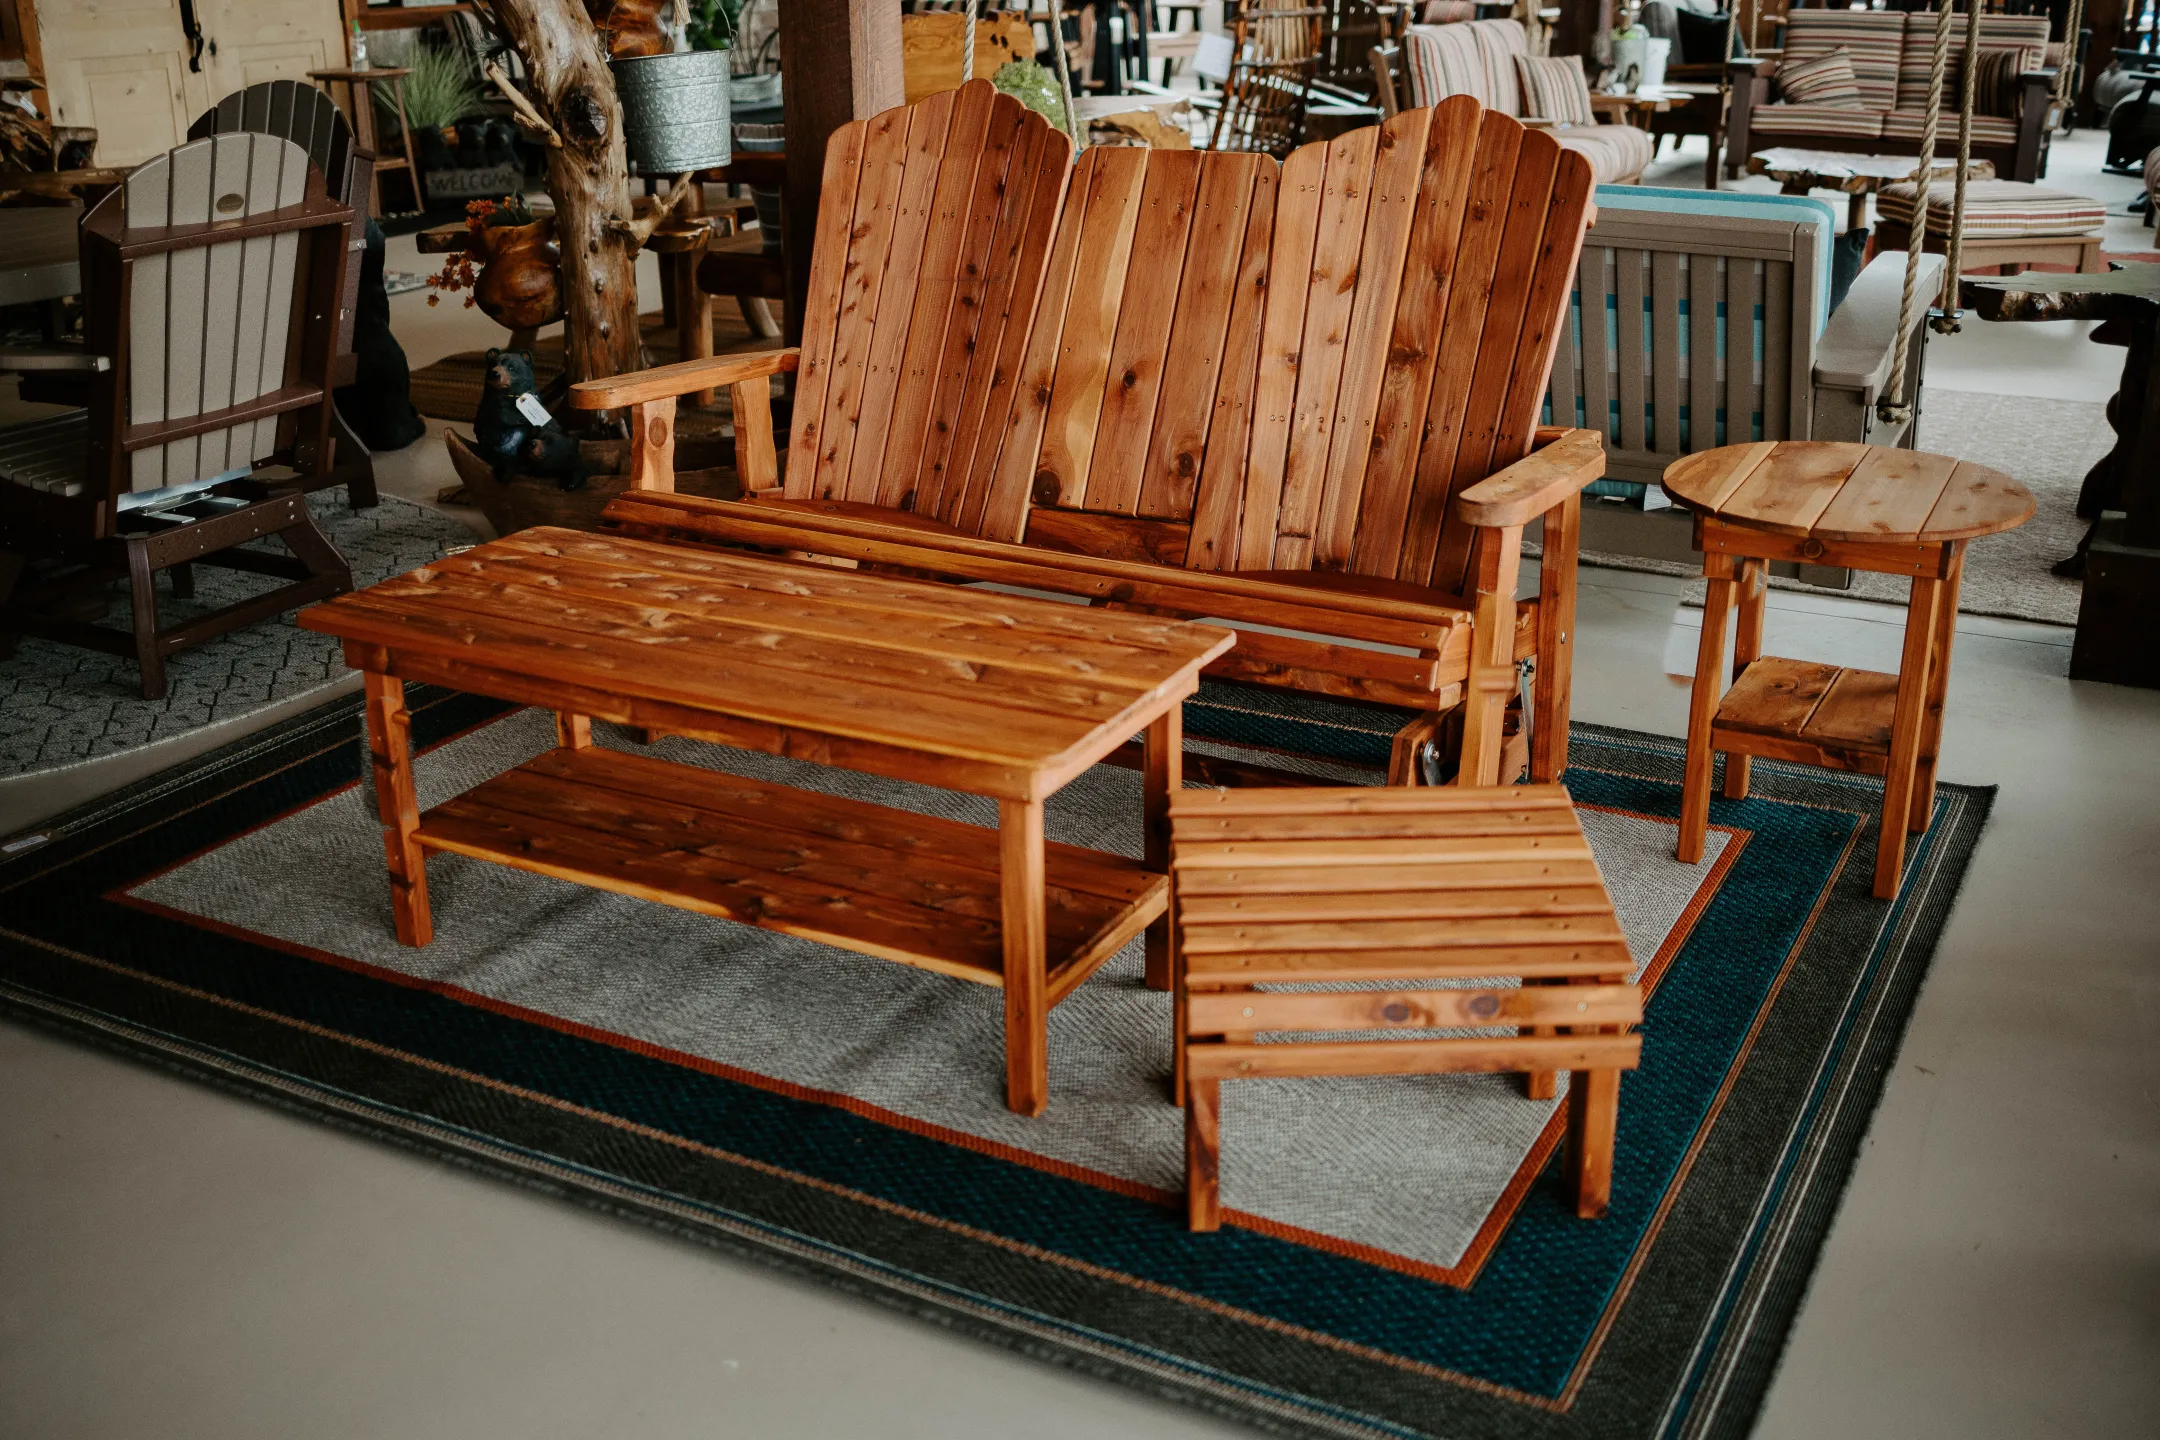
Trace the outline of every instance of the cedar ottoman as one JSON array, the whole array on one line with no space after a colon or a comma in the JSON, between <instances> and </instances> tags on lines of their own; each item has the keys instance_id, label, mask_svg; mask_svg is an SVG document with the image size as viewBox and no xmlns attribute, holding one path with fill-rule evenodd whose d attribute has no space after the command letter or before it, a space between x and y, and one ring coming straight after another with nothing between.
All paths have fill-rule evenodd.
<instances>
[{"instance_id":1,"label":"cedar ottoman","mask_svg":"<svg viewBox=\"0 0 2160 1440\"><path fill-rule=\"evenodd\" d=\"M1218 1229L1219 1084L1242 1077L1524 1072L1532 1098L1551 1098L1559 1070L1571 1071L1566 1174L1578 1215L1602 1216L1610 1194L1620 1071L1639 1064L1642 1006L1629 948L1566 790L1547 786L1184 790L1171 794L1177 1087L1186 1112L1189 1223L1194 1230ZM1343 1040L1307 1034L1258 1043L1260 1032L1374 1032L1374 1039ZM1474 1031L1384 1039L1389 1032ZM1462 980L1486 982L1471 988L1431 988Z\"/></svg>"}]
</instances>

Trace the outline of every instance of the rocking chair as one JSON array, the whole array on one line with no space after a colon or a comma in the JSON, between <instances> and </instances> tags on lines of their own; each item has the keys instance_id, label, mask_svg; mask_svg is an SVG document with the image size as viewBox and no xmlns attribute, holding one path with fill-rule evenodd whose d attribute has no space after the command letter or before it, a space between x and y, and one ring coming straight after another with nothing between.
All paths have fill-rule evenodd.
<instances>
[{"instance_id":1,"label":"rocking chair","mask_svg":"<svg viewBox=\"0 0 2160 1440\"><path fill-rule=\"evenodd\" d=\"M0 356L0 365L84 372L90 381L89 406L0 431L0 642L23 633L137 658L146 700L165 694L164 657L244 625L350 589L350 570L312 520L304 495L332 468L330 384L355 215L351 206L331 199L304 149L276 136L240 132L198 139L143 164L89 212L81 228L87 343L79 350ZM170 569L176 598L191 596L195 563L284 578L293 583L168 628L158 621L155 575ZM131 585L132 627L124 632L84 619L85 603L101 611L103 583L124 575ZM271 535L291 554L240 547Z\"/></svg>"}]
</instances>

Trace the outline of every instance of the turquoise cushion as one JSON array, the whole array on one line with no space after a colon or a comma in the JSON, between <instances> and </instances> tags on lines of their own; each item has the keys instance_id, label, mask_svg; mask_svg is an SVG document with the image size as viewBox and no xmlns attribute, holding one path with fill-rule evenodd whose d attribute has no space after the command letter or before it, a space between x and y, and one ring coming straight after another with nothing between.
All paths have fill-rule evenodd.
<instances>
[{"instance_id":1,"label":"turquoise cushion","mask_svg":"<svg viewBox=\"0 0 2160 1440\"><path fill-rule=\"evenodd\" d=\"M1799 222L1816 221L1817 335L1827 323L1833 264L1832 244L1840 223L1839 210L1829 203L1809 197L1602 184L1596 188L1595 201L1601 208L1656 211L1678 215L1711 215Z\"/></svg>"}]
</instances>

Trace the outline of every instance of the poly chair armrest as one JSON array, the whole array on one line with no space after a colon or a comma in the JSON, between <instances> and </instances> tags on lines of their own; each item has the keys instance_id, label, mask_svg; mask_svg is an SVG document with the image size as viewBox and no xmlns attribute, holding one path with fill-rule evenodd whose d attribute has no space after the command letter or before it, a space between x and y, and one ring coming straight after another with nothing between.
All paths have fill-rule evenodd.
<instances>
[{"instance_id":1,"label":"poly chair armrest","mask_svg":"<svg viewBox=\"0 0 2160 1440\"><path fill-rule=\"evenodd\" d=\"M696 391L734 385L798 369L800 349L789 349L741 353L687 361L612 377L579 382L569 389L572 407L584 409L611 409L677 397Z\"/></svg>"},{"instance_id":2,"label":"poly chair armrest","mask_svg":"<svg viewBox=\"0 0 2160 1440\"><path fill-rule=\"evenodd\" d=\"M1566 429L1519 461L1461 492L1457 499L1457 513L1466 523L1487 528L1518 527L1527 524L1604 475L1606 462L1602 435L1590 429Z\"/></svg>"},{"instance_id":3,"label":"poly chair armrest","mask_svg":"<svg viewBox=\"0 0 2160 1440\"><path fill-rule=\"evenodd\" d=\"M78 346L46 348L14 348L0 349L0 372L56 372L101 373L111 370L111 360L108 356L87 351Z\"/></svg>"}]
</instances>

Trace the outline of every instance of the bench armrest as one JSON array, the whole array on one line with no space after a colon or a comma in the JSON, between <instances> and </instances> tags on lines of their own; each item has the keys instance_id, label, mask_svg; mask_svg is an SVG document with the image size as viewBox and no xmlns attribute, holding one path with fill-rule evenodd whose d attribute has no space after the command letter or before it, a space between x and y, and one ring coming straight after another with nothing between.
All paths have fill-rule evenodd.
<instances>
[{"instance_id":1,"label":"bench armrest","mask_svg":"<svg viewBox=\"0 0 2160 1440\"><path fill-rule=\"evenodd\" d=\"M1830 318L1817 344L1813 379L1816 386L1859 391L1869 404L1887 384L1894 356L1906 260L1905 252L1888 252L1874 259L1854 281L1844 300ZM1916 294L1925 302L1916 308L1915 324L1924 323L1927 305L1934 304L1941 288L1945 259L1938 254L1922 255Z\"/></svg>"},{"instance_id":2,"label":"bench armrest","mask_svg":"<svg viewBox=\"0 0 2160 1440\"><path fill-rule=\"evenodd\" d=\"M1517 462L1463 491L1457 498L1457 515L1469 524L1490 528L1518 527L1528 523L1603 476L1606 464L1603 440L1596 430L1567 429Z\"/></svg>"},{"instance_id":3,"label":"bench armrest","mask_svg":"<svg viewBox=\"0 0 2160 1440\"><path fill-rule=\"evenodd\" d=\"M677 363L614 377L579 382L569 389L573 409L612 409L676 397L696 391L730 386L798 369L800 350L792 348L717 356Z\"/></svg>"}]
</instances>

